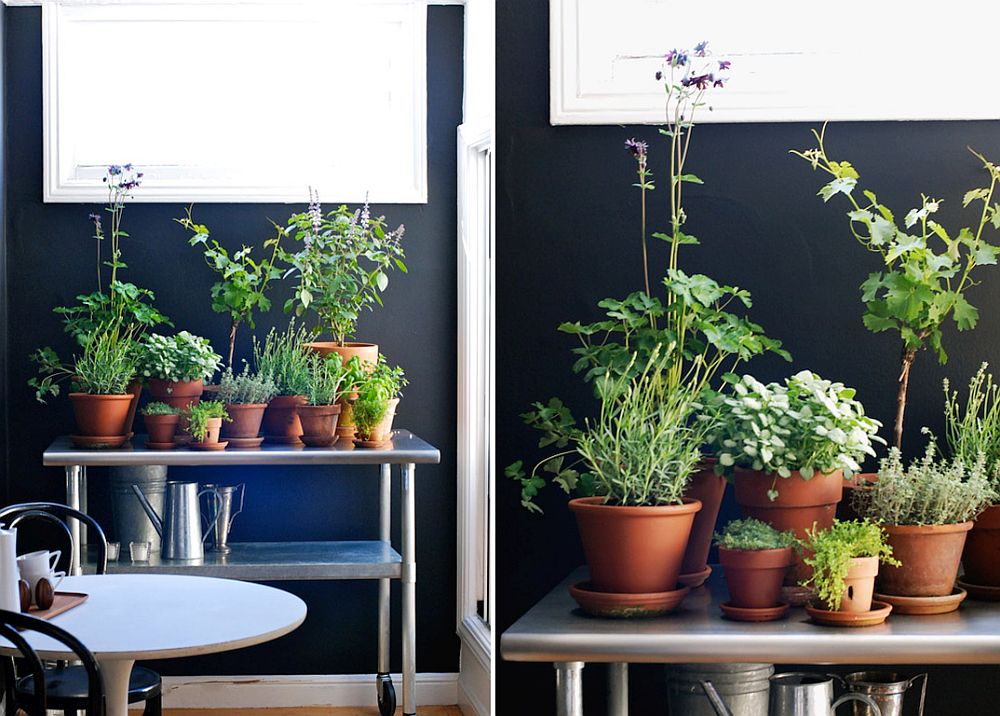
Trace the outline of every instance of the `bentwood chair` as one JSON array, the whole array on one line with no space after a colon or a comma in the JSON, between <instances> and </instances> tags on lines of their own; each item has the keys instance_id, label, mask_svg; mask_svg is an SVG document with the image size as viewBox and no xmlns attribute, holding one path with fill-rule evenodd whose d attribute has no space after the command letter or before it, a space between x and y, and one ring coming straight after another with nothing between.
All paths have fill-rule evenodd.
<instances>
[{"instance_id":1,"label":"bentwood chair","mask_svg":"<svg viewBox=\"0 0 1000 716\"><path fill-rule=\"evenodd\" d=\"M28 519L41 521L53 525L65 537L72 552L72 533L66 520L72 518L89 528L92 542L96 542L97 551L95 568L96 574L105 574L107 569L107 540L101 526L90 516L64 504L44 502L14 504L0 510L0 523L12 529ZM77 712L87 708L88 674L81 666L61 664L46 669L46 680L48 708L63 711L66 716L76 716ZM160 716L162 712L162 680L158 673L142 666L134 666L130 676L128 703L145 702L144 716ZM17 706L36 698L33 677L26 675L16 679L14 689L9 689L10 680L5 682L5 691L9 694L13 691L13 699L8 699L7 716L14 716Z\"/></svg>"},{"instance_id":2,"label":"bentwood chair","mask_svg":"<svg viewBox=\"0 0 1000 716\"><path fill-rule=\"evenodd\" d=\"M31 694L18 694L18 707L30 716L45 716L47 708L58 708L49 697L49 672L44 666L42 661L25 638L24 632L32 631L49 637L63 644L73 652L80 663L79 669L84 678L84 692L80 700L80 708L89 716L106 716L106 707L99 665L86 647L71 634L50 622L20 613L0 610L0 636L12 644L21 660L23 669L29 672L24 678L32 682ZM10 691L5 692L9 702Z\"/></svg>"}]
</instances>

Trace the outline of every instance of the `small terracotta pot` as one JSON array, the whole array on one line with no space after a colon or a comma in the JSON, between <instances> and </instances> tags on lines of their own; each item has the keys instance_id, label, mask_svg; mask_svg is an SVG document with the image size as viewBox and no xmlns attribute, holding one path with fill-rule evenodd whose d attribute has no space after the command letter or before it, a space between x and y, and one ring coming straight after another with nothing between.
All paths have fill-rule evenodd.
<instances>
[{"instance_id":1,"label":"small terracotta pot","mask_svg":"<svg viewBox=\"0 0 1000 716\"><path fill-rule=\"evenodd\" d=\"M266 442L301 445L302 426L297 413L298 407L307 404L307 399L303 396L275 396L269 403L264 413L262 424Z\"/></svg>"},{"instance_id":2,"label":"small terracotta pot","mask_svg":"<svg viewBox=\"0 0 1000 716\"><path fill-rule=\"evenodd\" d=\"M605 505L603 497L575 498L569 502L570 509L575 513L593 586L597 591L616 593L660 593L677 589L678 576L695 515L702 505L697 500L685 499L682 505L626 506Z\"/></svg>"},{"instance_id":3,"label":"small terracotta pot","mask_svg":"<svg viewBox=\"0 0 1000 716\"><path fill-rule=\"evenodd\" d=\"M181 417L179 414L169 414L167 415L149 415L143 416L144 423L146 427L149 438L149 442L161 444L172 443Z\"/></svg>"},{"instance_id":4,"label":"small terracotta pot","mask_svg":"<svg viewBox=\"0 0 1000 716\"><path fill-rule=\"evenodd\" d=\"M392 425L396 409L400 401L399 397L388 400L388 406L385 415L378 425L368 434L362 433L359 429L355 433L355 439L360 442L366 443L370 445L381 445L387 443L391 439Z\"/></svg>"},{"instance_id":5,"label":"small terracotta pot","mask_svg":"<svg viewBox=\"0 0 1000 716\"><path fill-rule=\"evenodd\" d=\"M837 519L842 521L855 520L860 519L854 507L854 496L858 491L865 492L870 491L872 485L878 480L878 473L861 473L856 475L852 478L844 481L843 487L842 500L837 506L836 513Z\"/></svg>"},{"instance_id":6,"label":"small terracotta pot","mask_svg":"<svg viewBox=\"0 0 1000 716\"><path fill-rule=\"evenodd\" d=\"M372 370L377 365L379 354L379 348L377 344L353 342L348 342L342 345L336 342L313 342L305 344L307 348L322 355L336 353L340 355L345 366L352 357L359 356L362 366ZM342 438L351 439L355 438L355 425L353 421L353 413L351 401L357 398L357 393L350 393L343 396L338 402L341 407L341 412L338 420L337 435Z\"/></svg>"},{"instance_id":7,"label":"small terracotta pot","mask_svg":"<svg viewBox=\"0 0 1000 716\"><path fill-rule=\"evenodd\" d=\"M851 565L845 578L845 586L839 611L856 613L871 611L875 579L879 571L879 561L877 557L852 558Z\"/></svg>"},{"instance_id":8,"label":"small terracotta pot","mask_svg":"<svg viewBox=\"0 0 1000 716\"><path fill-rule=\"evenodd\" d=\"M115 395L95 395L84 393L70 393L69 395L76 420L78 434L84 436L117 437L127 435L126 424L130 407L134 398L131 394Z\"/></svg>"},{"instance_id":9,"label":"small terracotta pot","mask_svg":"<svg viewBox=\"0 0 1000 716\"><path fill-rule=\"evenodd\" d=\"M929 597L950 595L953 590L967 535L974 525L971 521L959 524L915 526L882 526L887 534L887 543L892 546L893 556L902 563L900 567L885 565L878 577L879 592L893 596Z\"/></svg>"},{"instance_id":10,"label":"small terracotta pot","mask_svg":"<svg viewBox=\"0 0 1000 716\"><path fill-rule=\"evenodd\" d=\"M745 515L766 522L779 531L792 531L797 538L804 539L806 531L815 525L820 530L829 529L836 514L837 504L842 498L844 478L841 470L826 474L816 473L808 480L803 479L798 471L793 472L789 478L738 468L734 480L735 496ZM810 575L811 571L802 560L803 556L797 555L794 569L789 572L788 581L796 584ZM774 502L769 499L768 491L773 487L779 492Z\"/></svg>"},{"instance_id":11,"label":"small terracotta pot","mask_svg":"<svg viewBox=\"0 0 1000 716\"><path fill-rule=\"evenodd\" d=\"M794 550L790 547L762 550L738 550L719 547L719 560L724 572L730 597L730 605L740 608L758 609L775 607L781 603L781 588L786 574L794 562Z\"/></svg>"},{"instance_id":12,"label":"small terracotta pot","mask_svg":"<svg viewBox=\"0 0 1000 716\"><path fill-rule=\"evenodd\" d=\"M311 447L326 447L334 444L338 439L336 428L339 415L341 411L341 406L337 404L316 406L306 405L299 406L297 409L303 432L301 439L304 444Z\"/></svg>"},{"instance_id":13,"label":"small terracotta pot","mask_svg":"<svg viewBox=\"0 0 1000 716\"><path fill-rule=\"evenodd\" d=\"M697 472L692 475L683 496L702 502L702 509L696 513L681 568L681 574L701 573L705 571L717 518L727 483L725 478L714 473L715 458L709 458L703 461Z\"/></svg>"},{"instance_id":14,"label":"small terracotta pot","mask_svg":"<svg viewBox=\"0 0 1000 716\"><path fill-rule=\"evenodd\" d=\"M223 418L210 418L206 420L206 433L204 439L200 441L191 443L191 445L196 445L200 446L216 444L220 442L220 435L223 422Z\"/></svg>"},{"instance_id":15,"label":"small terracotta pot","mask_svg":"<svg viewBox=\"0 0 1000 716\"><path fill-rule=\"evenodd\" d=\"M139 379L135 378L128 384L127 391L133 398L131 403L126 421L125 431L127 435L133 435L134 420L140 401L142 390L142 384Z\"/></svg>"},{"instance_id":16,"label":"small terracotta pot","mask_svg":"<svg viewBox=\"0 0 1000 716\"><path fill-rule=\"evenodd\" d=\"M231 421L223 423L221 435L222 438L248 439L258 438L263 418L268 404L226 404L226 409Z\"/></svg>"},{"instance_id":17,"label":"small terracotta pot","mask_svg":"<svg viewBox=\"0 0 1000 716\"><path fill-rule=\"evenodd\" d=\"M992 505L979 515L967 537L962 559L964 570L963 582L983 586L1000 587L1000 505Z\"/></svg>"}]
</instances>

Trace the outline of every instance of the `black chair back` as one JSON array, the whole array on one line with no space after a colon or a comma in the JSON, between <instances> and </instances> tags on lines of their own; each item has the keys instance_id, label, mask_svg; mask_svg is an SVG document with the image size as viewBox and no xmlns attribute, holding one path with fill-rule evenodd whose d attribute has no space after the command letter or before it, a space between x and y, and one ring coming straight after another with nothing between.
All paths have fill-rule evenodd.
<instances>
[{"instance_id":1,"label":"black chair back","mask_svg":"<svg viewBox=\"0 0 1000 716\"><path fill-rule=\"evenodd\" d=\"M18 706L32 716L45 716L47 705L45 682L45 669L41 660L22 632L31 631L50 637L67 647L81 663L87 674L88 690L86 713L90 716L106 716L106 707L99 665L91 652L73 635L50 622L20 613L0 610L0 636L10 642L24 661L24 670L30 672L35 688L29 697L22 697ZM12 694L12 683L9 687Z\"/></svg>"},{"instance_id":2,"label":"black chair back","mask_svg":"<svg viewBox=\"0 0 1000 716\"><path fill-rule=\"evenodd\" d=\"M36 519L58 526L65 534L69 543L71 553L74 546L71 532L66 520L71 518L79 521L89 527L97 543L96 574L105 574L107 569L107 539L100 525L90 516L64 504L48 502L32 502L10 505L0 510L0 524L4 524L9 528L13 528L23 521L29 519ZM86 561L86 555L81 555L81 561Z\"/></svg>"}]
</instances>

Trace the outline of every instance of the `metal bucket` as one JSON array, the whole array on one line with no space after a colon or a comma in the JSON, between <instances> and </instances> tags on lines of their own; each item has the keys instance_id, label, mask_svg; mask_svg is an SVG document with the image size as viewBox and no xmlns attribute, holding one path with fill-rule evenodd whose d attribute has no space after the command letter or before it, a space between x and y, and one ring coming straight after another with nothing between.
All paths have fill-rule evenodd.
<instances>
[{"instance_id":1,"label":"metal bucket","mask_svg":"<svg viewBox=\"0 0 1000 716\"><path fill-rule=\"evenodd\" d=\"M851 673L844 677L844 683L850 692L864 694L868 696L879 706L882 716L903 716L905 693L920 679L921 687L917 715L923 716L926 693L927 673L920 674L909 679L898 673L877 671L862 671ZM853 704L853 716L872 716L873 710L858 701Z\"/></svg>"},{"instance_id":2,"label":"metal bucket","mask_svg":"<svg viewBox=\"0 0 1000 716\"><path fill-rule=\"evenodd\" d=\"M165 494L167 480L167 467L162 465L146 465L142 466L122 466L109 468L111 484L113 521L117 538L127 553L127 547L130 542L151 542L151 553L159 554L161 550L161 540L152 523L131 489L132 484L139 485L154 509L160 515L164 513Z\"/></svg>"},{"instance_id":3,"label":"metal bucket","mask_svg":"<svg viewBox=\"0 0 1000 716\"><path fill-rule=\"evenodd\" d=\"M748 663L744 664L680 664L667 667L667 678L669 713L680 716L716 716L716 711L705 692L702 681L710 682L727 705L733 716L768 716L770 677L774 672L774 665Z\"/></svg>"}]
</instances>

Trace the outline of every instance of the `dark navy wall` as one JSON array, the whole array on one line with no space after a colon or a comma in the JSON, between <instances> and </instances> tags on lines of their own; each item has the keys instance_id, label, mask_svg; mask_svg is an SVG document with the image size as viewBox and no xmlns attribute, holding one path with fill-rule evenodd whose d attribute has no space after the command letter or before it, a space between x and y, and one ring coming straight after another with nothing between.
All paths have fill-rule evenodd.
<instances>
[{"instance_id":1,"label":"dark navy wall","mask_svg":"<svg viewBox=\"0 0 1000 716\"><path fill-rule=\"evenodd\" d=\"M533 401L560 395L581 414L591 405L590 392L570 370L575 339L555 331L561 320L596 320L599 299L624 296L642 285L635 164L622 145L632 135L651 142L653 169L662 184L667 154L655 127L553 127L549 125L548 5L534 0L505 0L498 8L499 287L497 449L498 470L516 459L533 457L537 437L517 417ZM889 426L893 415L899 346L892 334L872 335L862 325L858 286L878 261L856 244L847 230L844 205L833 200L826 206L815 194L822 179L786 151L810 146L810 125L799 123L701 125L696 130L687 167L707 183L687 190L686 206L690 232L702 239L702 246L684 247L681 266L751 290L756 301L751 315L792 352L794 364L765 358L743 367L764 380L779 379L805 367L856 387L869 412ZM1000 122L832 123L827 132L830 153L856 163L865 183L900 215L920 202L920 191L945 199L940 216L948 229L978 220L961 212L962 193L983 183L985 175L965 147L971 146L1000 162ZM583 560L576 529L562 495L553 491L541 500L545 516L529 516L520 506L517 488L501 477L497 489L499 634ZM968 296L981 310L980 326L971 334L946 330L945 344L952 358L944 368L927 352L919 354L911 381L906 440L910 452L920 449L919 427L941 425L943 375L963 386L983 359L1000 369L1000 267L979 274L985 281ZM499 662L498 696L501 714L551 713L554 706L551 666L520 666ZM929 713L990 713L954 699L960 685L967 699L986 692L973 670L963 669L932 680ZM662 699L660 670L646 668L632 686L649 699ZM652 194L652 230L664 230L663 189ZM664 254L653 252L653 268L664 266Z\"/></svg>"},{"instance_id":2,"label":"dark navy wall","mask_svg":"<svg viewBox=\"0 0 1000 716\"><path fill-rule=\"evenodd\" d=\"M389 359L402 365L411 379L396 420L442 449L442 464L416 470L418 561L418 669L430 672L457 672L459 647L455 633L455 475L456 173L456 127L461 121L462 91L463 16L461 7L434 6L428 9L428 102L429 202L425 205L373 206L393 224L405 223L409 276L393 275L383 309L360 320L359 339L378 342ZM33 370L26 357L37 346L52 344L68 355L70 347L51 308L71 303L75 294L92 291L93 244L87 216L93 205L42 204L42 104L41 9L17 7L6 12L5 42L8 165L6 255L9 267L9 401L3 401L12 418L10 433L10 499L64 498L62 472L40 467L41 453L53 436L69 431L73 420L66 399L39 406L25 383ZM236 520L232 540L372 539L377 533L377 471L373 469L272 469L176 472L187 477L247 483L247 510ZM280 585L304 597L310 609L306 623L298 631L274 643L229 654L157 665L166 673L321 674L376 671L376 583L314 582ZM209 337L223 354L227 338L226 318L210 310L209 289L215 277L172 219L184 213L181 204L130 204L125 213L127 278L156 292L158 306L181 328ZM195 206L195 217L233 250L243 242L260 244L268 235L268 216L280 221L303 206L240 204ZM144 121L129 113L129 87L114 87L110 76L93 78L94 108L110 121ZM258 334L288 321L279 308L291 291L288 284L275 287L273 311L258 322ZM91 511L109 520L108 496L99 470L91 472ZM260 88L260 108L288 107L280 86ZM251 331L241 328L236 358L249 356ZM394 645L393 670L400 667L399 647ZM398 526L398 474L394 518ZM398 588L394 588L394 608L398 614ZM338 197L323 197L331 206Z\"/></svg>"}]
</instances>

